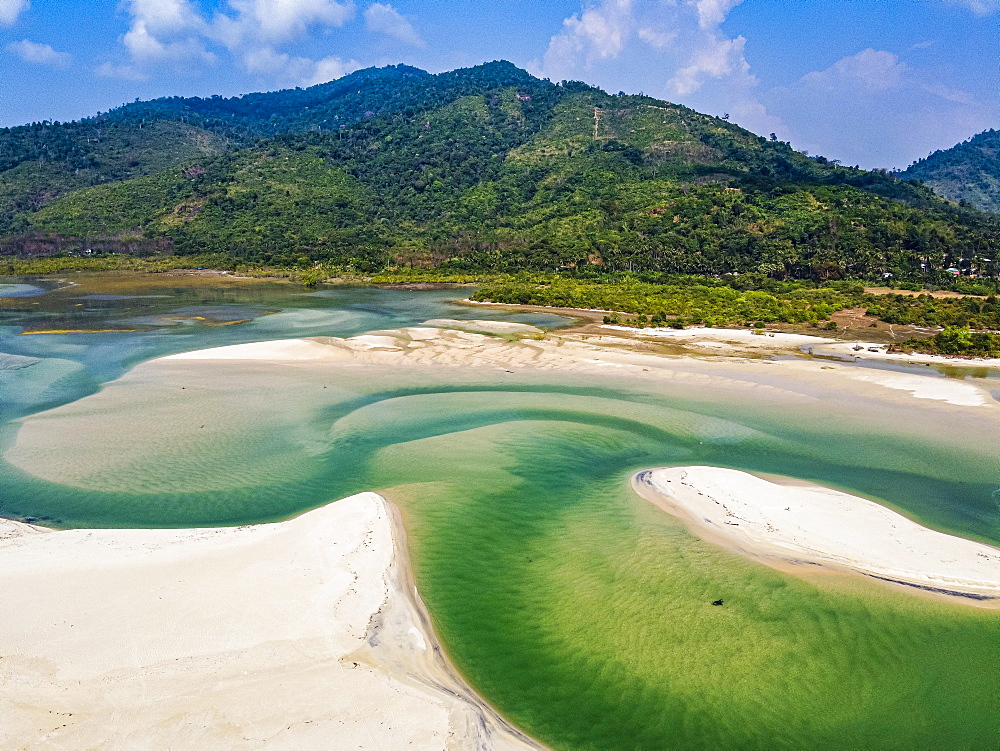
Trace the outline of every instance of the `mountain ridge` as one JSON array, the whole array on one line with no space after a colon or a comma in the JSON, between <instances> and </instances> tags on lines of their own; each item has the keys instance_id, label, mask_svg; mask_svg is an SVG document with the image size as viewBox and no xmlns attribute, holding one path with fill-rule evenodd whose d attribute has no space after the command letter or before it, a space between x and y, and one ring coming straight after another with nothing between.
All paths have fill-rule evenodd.
<instances>
[{"instance_id":1,"label":"mountain ridge","mask_svg":"<svg viewBox=\"0 0 1000 751\"><path fill-rule=\"evenodd\" d=\"M954 265L970 274L985 271L999 232L991 220L938 198L928 187L881 172L869 172L795 152L789 144L756 135L728 121L643 95L609 94L581 82L551 83L503 61L435 75L403 66L362 70L326 85L225 99L165 99L134 103L92 120L0 130L0 165L14 163L0 174L0 249L9 253L101 245L107 239L140 252L169 245L176 253L223 252L254 262L304 264L323 259L362 269L443 263L501 270L579 268L717 273L751 271L778 276L827 278L925 275ZM16 159L17 144L33 146L32 159ZM139 151L141 139L174 147ZM105 128L96 144L86 128ZM112 139L129 143L127 148L108 149ZM89 145L90 157L72 146Z\"/></svg>"}]
</instances>

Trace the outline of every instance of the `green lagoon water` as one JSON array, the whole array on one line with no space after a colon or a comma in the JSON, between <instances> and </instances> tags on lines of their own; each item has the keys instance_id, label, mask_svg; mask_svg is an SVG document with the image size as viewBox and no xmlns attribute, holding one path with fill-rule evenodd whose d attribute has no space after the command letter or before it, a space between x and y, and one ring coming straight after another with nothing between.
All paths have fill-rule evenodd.
<instances>
[{"instance_id":1,"label":"green lagoon water","mask_svg":"<svg viewBox=\"0 0 1000 751\"><path fill-rule=\"evenodd\" d=\"M53 423L62 439L57 456L20 462L35 474L0 464L0 512L69 526L226 525L282 518L361 490L379 490L403 508L418 585L447 652L472 685L518 726L556 749L995 749L1000 747L1000 613L932 599L853 577L798 578L764 567L693 537L679 522L631 493L628 478L640 468L675 464L708 464L801 477L876 498L943 530L1000 544L1000 464L993 424L938 409L822 399L805 402L697 386L566 375L495 374L455 369L278 368L241 363L159 364L155 377L140 368L88 399L78 399L144 358L187 346L283 337L278 316L289 314L287 336L351 333L437 317L456 317L453 292L336 291L304 302L285 287L258 304L273 313L226 327L184 323L186 331L0 337L0 351L40 362L19 367L0 395L24 414L58 402L67 406L27 419ZM54 381L46 403L28 375L46 359L24 347L54 336L56 358L75 363L92 385ZM87 352L113 336L134 338L136 345L116 358ZM15 446L19 421L9 420L0 436L3 449ZM111 414L99 433L86 434L97 414ZM326 324L300 326L313 315L326 316ZM785 385L768 372L754 382ZM263 320L272 326L267 337L252 328Z\"/></svg>"}]
</instances>

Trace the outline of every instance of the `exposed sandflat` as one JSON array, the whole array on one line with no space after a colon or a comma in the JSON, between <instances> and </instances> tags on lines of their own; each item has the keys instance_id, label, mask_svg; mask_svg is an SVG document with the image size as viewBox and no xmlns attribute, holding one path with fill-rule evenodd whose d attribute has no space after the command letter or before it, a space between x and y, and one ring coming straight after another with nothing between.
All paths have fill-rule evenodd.
<instances>
[{"instance_id":1,"label":"exposed sandflat","mask_svg":"<svg viewBox=\"0 0 1000 751\"><path fill-rule=\"evenodd\" d=\"M642 377L644 373L677 376L677 359L642 349L644 339L674 342L691 349L691 353L732 357L798 353L802 346L813 348L859 345L803 335L781 333L758 335L746 330L693 328L684 330L650 329L640 331L643 339L553 333L540 340L532 338L510 341L478 333L425 326L374 332L345 339L332 337L265 342L230 346L173 355L163 360L247 360L295 362L316 361L351 361L361 363L396 363L485 367L504 369L571 370L577 372L600 372L615 368ZM838 379L872 384L873 388L856 385L884 398L898 397L937 401L960 407L996 408L997 404L988 391L976 382L887 371L877 371L815 360L769 362L785 371L819 374L821 370L837 371ZM465 322L469 328L494 322ZM876 354L865 352L866 357L876 358Z\"/></svg>"},{"instance_id":2,"label":"exposed sandflat","mask_svg":"<svg viewBox=\"0 0 1000 751\"><path fill-rule=\"evenodd\" d=\"M987 367L1000 368L1000 358L966 358L920 353L886 352L886 345L860 341L837 341L835 342L822 342L812 349L814 354L888 361L903 364L925 364L950 365L962 367ZM868 349L877 350L873 352Z\"/></svg>"},{"instance_id":3,"label":"exposed sandflat","mask_svg":"<svg viewBox=\"0 0 1000 751\"><path fill-rule=\"evenodd\" d=\"M809 485L779 485L741 471L714 467L695 466L647 470L636 476L634 484L639 493L664 509L687 520L696 529L755 558L816 563L919 586L993 599L1000 598L1000 549L926 528L880 504L824 487Z\"/></svg>"},{"instance_id":4,"label":"exposed sandflat","mask_svg":"<svg viewBox=\"0 0 1000 751\"><path fill-rule=\"evenodd\" d=\"M386 749L519 749L537 747L510 730L451 673L438 650L395 545L392 510L378 495L367 493L342 500L283 523L222 529L48 531L0 520L0 747L7 749Z\"/></svg>"},{"instance_id":5,"label":"exposed sandflat","mask_svg":"<svg viewBox=\"0 0 1000 751\"><path fill-rule=\"evenodd\" d=\"M424 322L424 326L439 328L446 328L469 331L477 333L496 334L542 334L542 329L526 324L514 322L478 320L432 319Z\"/></svg>"}]
</instances>

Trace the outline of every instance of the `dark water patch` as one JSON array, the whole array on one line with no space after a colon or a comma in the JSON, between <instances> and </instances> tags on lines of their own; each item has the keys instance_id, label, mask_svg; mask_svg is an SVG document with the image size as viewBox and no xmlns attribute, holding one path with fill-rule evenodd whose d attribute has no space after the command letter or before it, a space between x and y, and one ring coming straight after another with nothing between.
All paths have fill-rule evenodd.
<instances>
[{"instance_id":1,"label":"dark water patch","mask_svg":"<svg viewBox=\"0 0 1000 751\"><path fill-rule=\"evenodd\" d=\"M185 351L275 339L317 336L352 336L378 329L416 325L433 318L467 317L494 320L521 320L505 310L471 310L457 303L469 290L400 291L360 287L307 292L294 285L275 282L201 278L179 279L157 275L77 275L72 285L57 279L9 279L47 292L35 302L9 300L0 309L0 351L18 356L75 362L98 384L116 379L140 362ZM90 383L76 391L65 382L63 396L31 400L32 388L0 381L0 417L9 419L73 401L94 391ZM534 322L552 328L570 323L562 317L539 314ZM38 330L67 332L22 337L22 332ZM105 304L88 307L87 300Z\"/></svg>"}]
</instances>

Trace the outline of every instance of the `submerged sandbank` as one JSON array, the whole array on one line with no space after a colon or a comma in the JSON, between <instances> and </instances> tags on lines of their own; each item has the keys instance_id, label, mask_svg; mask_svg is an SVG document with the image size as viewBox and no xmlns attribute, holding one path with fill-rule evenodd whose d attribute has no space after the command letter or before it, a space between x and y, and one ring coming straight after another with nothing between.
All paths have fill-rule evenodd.
<instances>
[{"instance_id":1,"label":"submerged sandbank","mask_svg":"<svg viewBox=\"0 0 1000 751\"><path fill-rule=\"evenodd\" d=\"M367 493L339 501L285 522L233 528L169 530L46 530L0 519L0 731L2 748L215 748L514 749L541 748L506 724L455 675L443 658L409 576L395 511L379 495Z\"/></svg>"},{"instance_id":2,"label":"submerged sandbank","mask_svg":"<svg viewBox=\"0 0 1000 751\"><path fill-rule=\"evenodd\" d=\"M926 528L877 503L818 485L780 485L740 471L714 467L693 466L646 470L635 476L633 483L638 493L665 510L688 521L695 531L758 560L797 564L818 564L976 601L1000 600L1000 549Z\"/></svg>"}]
</instances>

